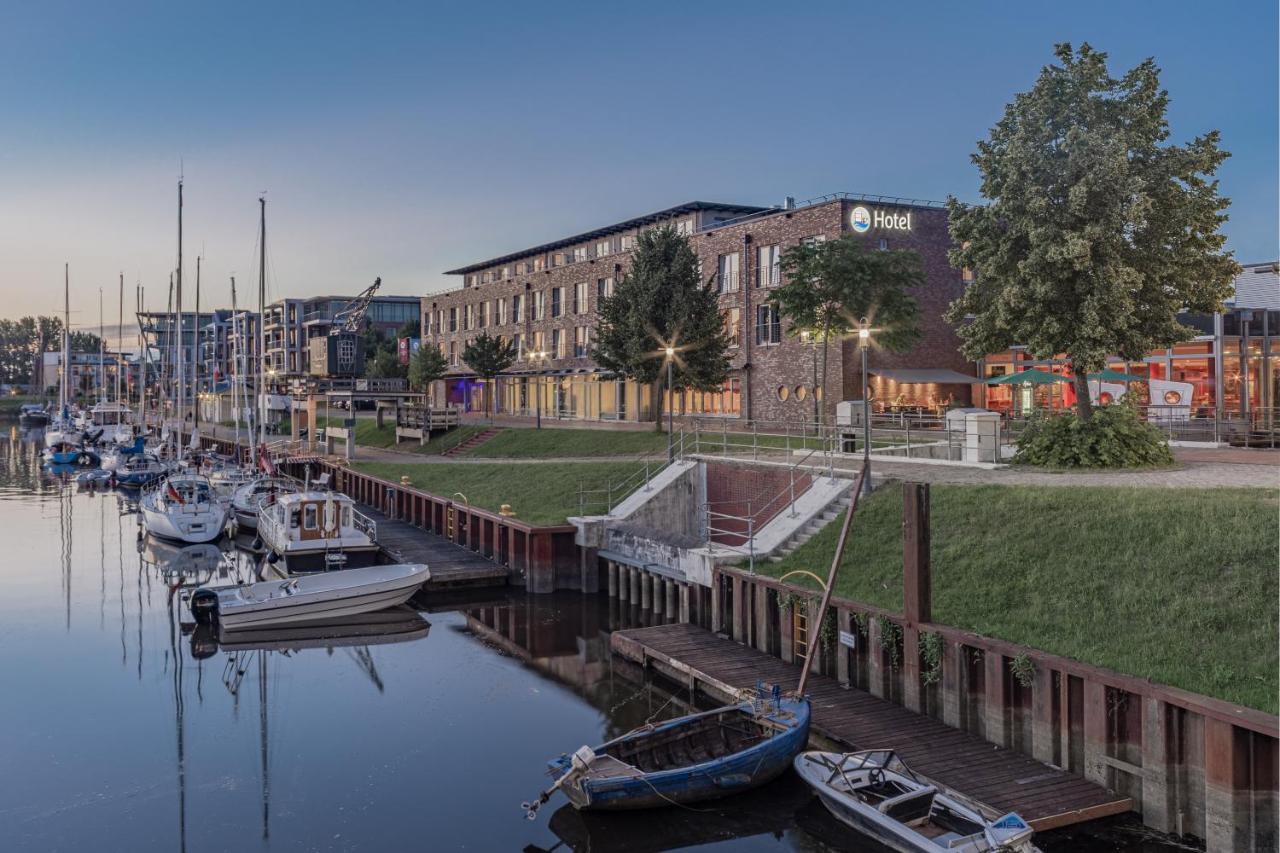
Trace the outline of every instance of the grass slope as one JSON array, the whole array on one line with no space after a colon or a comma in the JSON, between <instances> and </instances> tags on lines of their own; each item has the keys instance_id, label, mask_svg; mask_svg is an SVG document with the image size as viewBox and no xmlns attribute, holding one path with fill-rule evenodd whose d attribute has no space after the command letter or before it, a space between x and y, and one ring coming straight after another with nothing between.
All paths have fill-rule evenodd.
<instances>
[{"instance_id":1,"label":"grass slope","mask_svg":"<svg viewBox=\"0 0 1280 853\"><path fill-rule=\"evenodd\" d=\"M1277 498L1273 492L1250 489L1198 490L934 485L931 505L934 620L1268 711L1277 714L1278 668ZM836 588L840 596L901 610L901 488L890 483L859 507ZM781 563L756 567L776 576L798 567L826 574L840 525L835 521Z\"/></svg>"},{"instance_id":2,"label":"grass slope","mask_svg":"<svg viewBox=\"0 0 1280 853\"><path fill-rule=\"evenodd\" d=\"M407 474L413 486L441 496L462 492L474 506L496 511L505 503L510 504L520 519L536 524L563 524L568 516L578 514L578 486L596 487L609 480L619 480L633 473L637 467L634 463L518 463L412 464L356 462L353 469L395 482Z\"/></svg>"},{"instance_id":3,"label":"grass slope","mask_svg":"<svg viewBox=\"0 0 1280 853\"><path fill-rule=\"evenodd\" d=\"M588 457L620 455L638 455L663 450L667 447L667 435L650 430L636 431L624 431L589 429L561 429L505 428L499 434L468 452L470 456L488 458L529 458Z\"/></svg>"}]
</instances>

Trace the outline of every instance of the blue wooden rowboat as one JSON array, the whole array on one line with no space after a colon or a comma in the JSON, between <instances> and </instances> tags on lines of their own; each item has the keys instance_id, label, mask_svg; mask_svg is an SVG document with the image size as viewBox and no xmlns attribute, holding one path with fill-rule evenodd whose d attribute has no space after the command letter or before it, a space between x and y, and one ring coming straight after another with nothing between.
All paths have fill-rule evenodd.
<instances>
[{"instance_id":1,"label":"blue wooden rowboat","mask_svg":"<svg viewBox=\"0 0 1280 853\"><path fill-rule=\"evenodd\" d=\"M738 704L644 726L594 748L584 746L572 755L563 755L548 763L548 772L556 781L537 802L524 804L530 820L556 790L563 790L575 808L597 810L639 809L689 803L732 795L761 785L782 774L807 743L811 710L807 698L784 698L776 685L770 692L758 687L754 697Z\"/></svg>"}]
</instances>

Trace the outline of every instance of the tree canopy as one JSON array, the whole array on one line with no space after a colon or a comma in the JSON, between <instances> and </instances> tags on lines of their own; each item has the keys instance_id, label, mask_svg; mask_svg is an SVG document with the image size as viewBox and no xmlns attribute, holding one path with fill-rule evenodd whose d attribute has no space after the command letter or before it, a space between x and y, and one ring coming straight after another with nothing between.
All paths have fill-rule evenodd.
<instances>
[{"instance_id":1,"label":"tree canopy","mask_svg":"<svg viewBox=\"0 0 1280 853\"><path fill-rule=\"evenodd\" d=\"M781 314L789 319L789 334L803 335L824 344L848 335L865 316L875 328L877 346L896 351L908 350L920 338L918 305L907 290L925 283L920 256L913 250L874 250L866 239L851 233L833 241L805 242L784 251L780 262L787 282L772 293ZM820 387L826 388L828 365L828 346L823 346ZM822 417L815 397L815 411Z\"/></svg>"},{"instance_id":2,"label":"tree canopy","mask_svg":"<svg viewBox=\"0 0 1280 853\"><path fill-rule=\"evenodd\" d=\"M486 412L491 411L490 390L494 379L514 363L516 355L515 346L511 341L490 335L484 332L472 339L465 347L462 354L462 359L477 375L486 381L484 388Z\"/></svg>"},{"instance_id":3,"label":"tree canopy","mask_svg":"<svg viewBox=\"0 0 1280 853\"><path fill-rule=\"evenodd\" d=\"M714 391L722 385L728 375L730 345L714 289L700 279L696 256L686 239L669 226L652 229L640 234L630 268L617 284L613 295L601 301L593 357L603 368L640 383L655 385L653 412L656 421L660 421L662 399L661 384L666 378L666 346L674 347L672 388Z\"/></svg>"},{"instance_id":4,"label":"tree canopy","mask_svg":"<svg viewBox=\"0 0 1280 853\"><path fill-rule=\"evenodd\" d=\"M446 358L437 347L423 343L411 359L408 371L408 378L410 386L413 390L423 391L427 390L431 384L445 375L448 367L448 363Z\"/></svg>"},{"instance_id":5,"label":"tree canopy","mask_svg":"<svg viewBox=\"0 0 1280 853\"><path fill-rule=\"evenodd\" d=\"M1180 310L1211 312L1219 309L1239 269L1219 232L1229 200L1220 197L1213 175L1228 154L1219 148L1219 134L1212 130L1184 145L1168 144L1168 93L1160 87L1158 67L1149 58L1117 79L1107 70L1107 55L1084 43L1077 51L1064 42L1054 49L1059 63L1044 67L1031 90L1017 95L972 158L979 170L985 206L967 206L949 198L952 265L973 270L977 278L946 314L964 342L964 353L973 360L1020 343L1039 359L1065 353L1072 363L1081 418L1092 414L1085 375L1102 367L1110 353L1133 361L1194 334L1175 319Z\"/></svg>"},{"instance_id":6,"label":"tree canopy","mask_svg":"<svg viewBox=\"0 0 1280 853\"><path fill-rule=\"evenodd\" d=\"M60 351L63 325L59 317L34 317L28 316L16 320L0 319L0 382L8 384L22 384L31 382L36 354L42 351ZM95 352L99 351L100 339L95 333L72 331L70 338L71 350L77 352Z\"/></svg>"}]
</instances>

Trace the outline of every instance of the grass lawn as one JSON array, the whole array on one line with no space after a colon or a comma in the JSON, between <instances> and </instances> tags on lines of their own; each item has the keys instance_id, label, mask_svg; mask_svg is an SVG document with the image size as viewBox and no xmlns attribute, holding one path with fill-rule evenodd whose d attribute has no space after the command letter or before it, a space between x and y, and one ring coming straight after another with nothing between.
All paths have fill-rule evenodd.
<instances>
[{"instance_id":1,"label":"grass lawn","mask_svg":"<svg viewBox=\"0 0 1280 853\"><path fill-rule=\"evenodd\" d=\"M933 620L1275 713L1278 693L1277 554L1280 549L1275 492L1259 489L1180 490L1064 487L936 485L931 489ZM901 610L901 488L890 483L860 506L836 587L839 596ZM826 575L840 524L834 521L782 563L756 566L774 576L800 567Z\"/></svg>"},{"instance_id":2,"label":"grass lawn","mask_svg":"<svg viewBox=\"0 0 1280 853\"><path fill-rule=\"evenodd\" d=\"M469 456L489 458L527 458L586 457L620 455L637 455L664 450L667 446L667 435L649 429L638 431L625 431L594 429L564 429L504 428L499 434L470 451Z\"/></svg>"},{"instance_id":3,"label":"grass lawn","mask_svg":"<svg viewBox=\"0 0 1280 853\"><path fill-rule=\"evenodd\" d=\"M16 416L21 406L28 403L41 402L39 397L24 395L17 395L15 396L0 396L0 415L7 416Z\"/></svg>"},{"instance_id":4,"label":"grass lawn","mask_svg":"<svg viewBox=\"0 0 1280 853\"><path fill-rule=\"evenodd\" d=\"M587 488L598 488L610 480L618 481L633 473L639 466L633 463L500 463L432 464L362 463L353 463L353 469L399 483L402 475L408 475L413 486L437 495L448 496L456 492L464 493L472 505L497 512L503 503L510 504L520 519L536 524L563 524L568 516L578 514L579 508L578 495L580 484Z\"/></svg>"},{"instance_id":5,"label":"grass lawn","mask_svg":"<svg viewBox=\"0 0 1280 853\"><path fill-rule=\"evenodd\" d=\"M375 417L358 417L355 423L356 447L393 448L407 452L420 453L427 455L440 455L484 429L479 426L463 425L444 433L437 433L426 445L420 446L412 439L404 441L397 446L395 440L395 428L393 418L388 418L384 427L378 428ZM340 417L318 417L317 421L323 426L343 427L346 419Z\"/></svg>"}]
</instances>

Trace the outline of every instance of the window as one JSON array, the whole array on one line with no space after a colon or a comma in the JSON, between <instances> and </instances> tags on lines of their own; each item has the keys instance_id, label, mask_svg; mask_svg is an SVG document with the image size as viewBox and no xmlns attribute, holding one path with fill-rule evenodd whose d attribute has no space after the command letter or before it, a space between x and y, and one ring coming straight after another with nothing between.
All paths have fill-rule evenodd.
<instances>
[{"instance_id":1,"label":"window","mask_svg":"<svg viewBox=\"0 0 1280 853\"><path fill-rule=\"evenodd\" d=\"M825 235L820 234L818 235L814 235L802 238L801 243L811 247L825 242Z\"/></svg>"},{"instance_id":2,"label":"window","mask_svg":"<svg viewBox=\"0 0 1280 853\"><path fill-rule=\"evenodd\" d=\"M692 220L687 219L677 222L676 227L676 234L683 236L690 236L693 232L693 225Z\"/></svg>"},{"instance_id":3,"label":"window","mask_svg":"<svg viewBox=\"0 0 1280 853\"><path fill-rule=\"evenodd\" d=\"M448 347L448 356L449 364L453 365L457 365L458 362L457 357L457 346L456 341L450 341Z\"/></svg>"},{"instance_id":4,"label":"window","mask_svg":"<svg viewBox=\"0 0 1280 853\"><path fill-rule=\"evenodd\" d=\"M971 283L975 281L976 277L973 269L969 267L963 267L961 273L961 280L965 283Z\"/></svg>"},{"instance_id":5,"label":"window","mask_svg":"<svg viewBox=\"0 0 1280 853\"><path fill-rule=\"evenodd\" d=\"M573 258L574 262L582 262L588 260L588 250L586 246L573 248Z\"/></svg>"},{"instance_id":6,"label":"window","mask_svg":"<svg viewBox=\"0 0 1280 853\"><path fill-rule=\"evenodd\" d=\"M507 302L502 299L494 300L495 325L502 326L507 324Z\"/></svg>"},{"instance_id":7,"label":"window","mask_svg":"<svg viewBox=\"0 0 1280 853\"><path fill-rule=\"evenodd\" d=\"M542 271L545 267L545 258L541 256L534 258L533 265L533 271Z\"/></svg>"},{"instance_id":8,"label":"window","mask_svg":"<svg viewBox=\"0 0 1280 853\"><path fill-rule=\"evenodd\" d=\"M585 326L579 326L574 328L574 358L584 358L588 356L589 340L589 327Z\"/></svg>"},{"instance_id":9,"label":"window","mask_svg":"<svg viewBox=\"0 0 1280 853\"><path fill-rule=\"evenodd\" d=\"M552 266L557 267L565 265L567 261L567 254L563 252L559 252L552 255Z\"/></svg>"},{"instance_id":10,"label":"window","mask_svg":"<svg viewBox=\"0 0 1280 853\"><path fill-rule=\"evenodd\" d=\"M553 329L551 332L551 358L559 359L564 357L564 337L561 329Z\"/></svg>"},{"instance_id":11,"label":"window","mask_svg":"<svg viewBox=\"0 0 1280 853\"><path fill-rule=\"evenodd\" d=\"M516 361L524 361L524 335L520 333L517 333L512 336L512 341L514 349Z\"/></svg>"},{"instance_id":12,"label":"window","mask_svg":"<svg viewBox=\"0 0 1280 853\"><path fill-rule=\"evenodd\" d=\"M469 304L464 307L464 315L463 330L466 331L475 328L477 310L477 306L473 304Z\"/></svg>"},{"instance_id":13,"label":"window","mask_svg":"<svg viewBox=\"0 0 1280 853\"><path fill-rule=\"evenodd\" d=\"M546 352L546 347L545 332L541 331L536 331L533 338L534 344L534 352L541 354Z\"/></svg>"},{"instance_id":14,"label":"window","mask_svg":"<svg viewBox=\"0 0 1280 853\"><path fill-rule=\"evenodd\" d=\"M523 302L522 295L516 294L511 299L511 305L512 321L515 323L522 323L524 319L523 314Z\"/></svg>"},{"instance_id":15,"label":"window","mask_svg":"<svg viewBox=\"0 0 1280 853\"><path fill-rule=\"evenodd\" d=\"M779 385L776 392L778 400L783 401L789 400L790 395L790 389L785 385Z\"/></svg>"},{"instance_id":16,"label":"window","mask_svg":"<svg viewBox=\"0 0 1280 853\"><path fill-rule=\"evenodd\" d=\"M540 321L544 319L545 313L545 299L546 295L544 291L537 291L533 293L532 315L531 319L535 321Z\"/></svg>"},{"instance_id":17,"label":"window","mask_svg":"<svg viewBox=\"0 0 1280 853\"><path fill-rule=\"evenodd\" d=\"M773 287L781 283L780 259L781 255L781 247L777 245L758 247L758 287Z\"/></svg>"},{"instance_id":18,"label":"window","mask_svg":"<svg viewBox=\"0 0 1280 853\"><path fill-rule=\"evenodd\" d=\"M487 283L490 281L491 275L488 271L481 274L480 283Z\"/></svg>"},{"instance_id":19,"label":"window","mask_svg":"<svg viewBox=\"0 0 1280 853\"><path fill-rule=\"evenodd\" d=\"M878 250L883 251L888 250L888 242L886 238L880 238L878 241Z\"/></svg>"},{"instance_id":20,"label":"window","mask_svg":"<svg viewBox=\"0 0 1280 853\"><path fill-rule=\"evenodd\" d=\"M551 318L557 318L562 315L564 306L564 287L554 287L551 291Z\"/></svg>"},{"instance_id":21,"label":"window","mask_svg":"<svg viewBox=\"0 0 1280 853\"><path fill-rule=\"evenodd\" d=\"M781 326L779 312L776 303L757 305L756 314L756 343L764 345L777 344L781 342Z\"/></svg>"},{"instance_id":22,"label":"window","mask_svg":"<svg viewBox=\"0 0 1280 853\"><path fill-rule=\"evenodd\" d=\"M612 296L614 288L614 281L611 276L606 278L601 278L597 280L597 305L602 300Z\"/></svg>"},{"instance_id":23,"label":"window","mask_svg":"<svg viewBox=\"0 0 1280 853\"><path fill-rule=\"evenodd\" d=\"M483 329L488 326L489 318L489 310L490 304L487 300L478 304L477 319L477 327Z\"/></svg>"},{"instance_id":24,"label":"window","mask_svg":"<svg viewBox=\"0 0 1280 853\"><path fill-rule=\"evenodd\" d=\"M452 333L457 331L458 323L457 308L456 306L449 309L449 314L448 331Z\"/></svg>"},{"instance_id":25,"label":"window","mask_svg":"<svg viewBox=\"0 0 1280 853\"><path fill-rule=\"evenodd\" d=\"M733 307L722 311L722 315L724 322L724 329L726 334L730 339L730 346L738 347L741 331L741 309L737 307Z\"/></svg>"},{"instance_id":26,"label":"window","mask_svg":"<svg viewBox=\"0 0 1280 853\"><path fill-rule=\"evenodd\" d=\"M595 245L595 256L598 258L607 256L612 253L612 240L603 240L597 242Z\"/></svg>"},{"instance_id":27,"label":"window","mask_svg":"<svg viewBox=\"0 0 1280 853\"><path fill-rule=\"evenodd\" d=\"M573 313L578 314L584 314L589 312L589 290L587 282L581 282L574 285L573 304Z\"/></svg>"},{"instance_id":28,"label":"window","mask_svg":"<svg viewBox=\"0 0 1280 853\"><path fill-rule=\"evenodd\" d=\"M314 504L305 504L303 508L303 528L307 530L315 530L318 525L318 517L317 506Z\"/></svg>"},{"instance_id":29,"label":"window","mask_svg":"<svg viewBox=\"0 0 1280 853\"><path fill-rule=\"evenodd\" d=\"M510 277L511 273L511 266L505 266L501 268L501 278L506 279Z\"/></svg>"},{"instance_id":30,"label":"window","mask_svg":"<svg viewBox=\"0 0 1280 853\"><path fill-rule=\"evenodd\" d=\"M634 249L636 244L636 237L633 235L625 235L621 237L621 251L629 251Z\"/></svg>"},{"instance_id":31,"label":"window","mask_svg":"<svg viewBox=\"0 0 1280 853\"><path fill-rule=\"evenodd\" d=\"M717 292L723 293L739 291L739 253L731 253L718 256L717 271Z\"/></svg>"}]
</instances>

